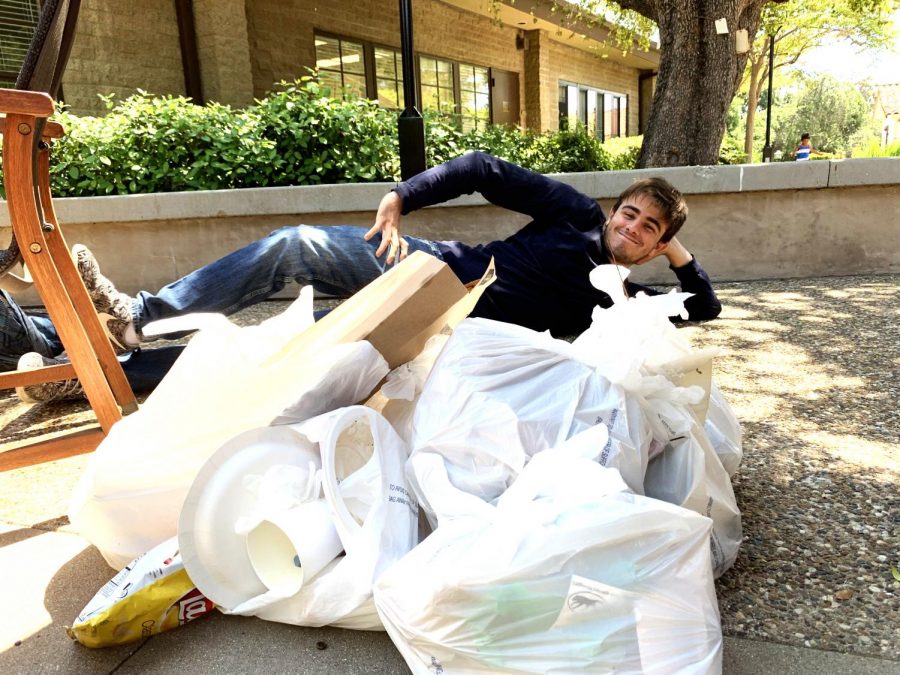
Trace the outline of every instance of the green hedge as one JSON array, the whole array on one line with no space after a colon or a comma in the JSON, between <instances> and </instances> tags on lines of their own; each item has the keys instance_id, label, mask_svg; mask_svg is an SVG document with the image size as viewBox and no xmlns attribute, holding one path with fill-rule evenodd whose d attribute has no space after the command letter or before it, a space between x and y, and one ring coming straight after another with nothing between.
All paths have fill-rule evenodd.
<instances>
[{"instance_id":1,"label":"green hedge","mask_svg":"<svg viewBox=\"0 0 900 675\"><path fill-rule=\"evenodd\" d=\"M313 76L282 85L280 90L242 110L215 103L199 106L182 97L151 96L142 91L118 103L107 97L108 114L102 117L78 117L62 109L56 116L68 133L54 144L51 171L52 190L56 196L81 196L398 180L397 114L365 98L331 99ZM543 173L633 168L641 140L625 139L612 149L577 129L545 134L498 126L463 133L452 119L426 115L427 161L432 166L474 149L482 150Z\"/></svg>"}]
</instances>

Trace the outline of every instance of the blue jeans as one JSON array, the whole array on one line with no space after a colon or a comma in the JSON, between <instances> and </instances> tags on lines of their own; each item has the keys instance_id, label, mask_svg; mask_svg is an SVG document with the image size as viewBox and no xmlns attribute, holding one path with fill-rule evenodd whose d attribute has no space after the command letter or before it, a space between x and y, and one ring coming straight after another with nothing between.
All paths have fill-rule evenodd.
<instances>
[{"instance_id":1,"label":"blue jeans","mask_svg":"<svg viewBox=\"0 0 900 675\"><path fill-rule=\"evenodd\" d=\"M19 357L28 352L37 352L46 357L55 357L63 351L63 346L52 323L47 317L26 313L6 292L0 292L0 372L16 370ZM169 370L183 348L177 344L150 350L139 350L119 357L128 381L135 392L151 391Z\"/></svg>"},{"instance_id":2,"label":"blue jeans","mask_svg":"<svg viewBox=\"0 0 900 675\"><path fill-rule=\"evenodd\" d=\"M365 228L349 226L309 226L302 225L282 228L166 286L154 295L141 290L136 297L131 311L139 335L143 326L152 321L193 312L218 312L228 315L265 299L280 290L291 280L303 285L311 285L319 292L342 297L350 296L382 274L387 268L385 261L374 256L380 239L378 235L368 242L363 239ZM0 370L15 369L18 358L26 352L36 351L45 356L56 356L63 347L49 318L25 314L5 293L0 299ZM125 361L123 367L135 390L146 390L154 379L158 381L173 361L177 348L173 348L169 355L160 359L144 357ZM435 242L406 236L410 253L420 251L442 258Z\"/></svg>"},{"instance_id":3,"label":"blue jeans","mask_svg":"<svg viewBox=\"0 0 900 675\"><path fill-rule=\"evenodd\" d=\"M382 274L387 268L383 258L374 257L381 236L367 242L363 238L366 228L350 226L300 226L283 227L271 234L187 275L152 294L142 291L136 297L132 308L135 327L140 335L143 326L152 321L194 312L215 312L229 315L263 300L280 290L292 280L301 285L312 285L317 292L340 297L349 297ZM406 236L410 254L419 250L441 259L440 251L434 242Z\"/></svg>"},{"instance_id":4,"label":"blue jeans","mask_svg":"<svg viewBox=\"0 0 900 675\"><path fill-rule=\"evenodd\" d=\"M55 356L63 350L62 344L51 321L47 317L25 313L4 290L0 295L0 372L15 370L19 357L28 352L37 352L46 357Z\"/></svg>"}]
</instances>

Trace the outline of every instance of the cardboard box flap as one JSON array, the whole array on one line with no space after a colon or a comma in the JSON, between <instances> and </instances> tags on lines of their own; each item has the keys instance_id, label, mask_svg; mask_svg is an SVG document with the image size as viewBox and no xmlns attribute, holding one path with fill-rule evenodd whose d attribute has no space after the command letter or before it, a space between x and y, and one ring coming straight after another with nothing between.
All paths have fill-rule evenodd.
<instances>
[{"instance_id":1,"label":"cardboard box flap","mask_svg":"<svg viewBox=\"0 0 900 675\"><path fill-rule=\"evenodd\" d=\"M352 296L312 326L295 337L288 345L288 349L304 348L308 345L329 345L366 339L372 343L392 368L412 360L421 350L428 338L439 332L447 325L454 325L471 311L483 291L495 276L493 264L473 290L469 292L444 262L423 252L415 252Z\"/></svg>"}]
</instances>

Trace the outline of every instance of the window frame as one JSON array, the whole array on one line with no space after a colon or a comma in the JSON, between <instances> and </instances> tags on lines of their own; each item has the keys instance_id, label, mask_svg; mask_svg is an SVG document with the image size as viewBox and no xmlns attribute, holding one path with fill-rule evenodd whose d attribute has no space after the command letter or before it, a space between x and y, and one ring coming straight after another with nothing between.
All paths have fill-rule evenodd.
<instances>
[{"instance_id":1,"label":"window frame","mask_svg":"<svg viewBox=\"0 0 900 675\"><path fill-rule=\"evenodd\" d=\"M379 101L377 82L375 51L377 49L393 52L396 58L395 65L399 66L395 81L398 85L397 89L398 97L405 87L402 70L402 54L399 48L353 37L346 35L337 34L322 30L314 29L314 59L317 63L315 51L315 40L319 38L348 42L361 45L363 56L363 75L365 83L365 96L371 100ZM402 110L404 106L404 100L398 100L398 108L386 108L393 110ZM326 72L337 72L333 69L325 69Z\"/></svg>"},{"instance_id":2,"label":"window frame","mask_svg":"<svg viewBox=\"0 0 900 675\"><path fill-rule=\"evenodd\" d=\"M463 119L470 119L475 121L475 128L479 128L479 117L463 116L462 111L462 94L460 70L462 66L485 70L487 74L488 87L487 114L486 126L493 124L493 109L492 104L493 94L492 87L493 77L491 67L469 62L464 62L438 56L428 53L416 53L417 86L419 91L418 99L424 113L425 109L424 99L422 93L423 80L422 76L421 59L426 58L451 64L454 98L454 111L450 113L437 112L452 117L462 129ZM477 97L477 90L474 91Z\"/></svg>"},{"instance_id":3,"label":"window frame","mask_svg":"<svg viewBox=\"0 0 900 675\"><path fill-rule=\"evenodd\" d=\"M424 53L417 53L415 56L417 79L418 101L421 108L421 112L425 112L425 105L423 91L422 87L431 85L424 85L422 74L422 66L421 61L423 58L446 63L450 65L451 69L451 86L453 97L453 110L449 112L438 110L438 113L458 119L460 115L459 90L459 71L457 62L453 60ZM439 84L433 86L438 88L439 94L441 89L447 89Z\"/></svg>"},{"instance_id":4,"label":"window frame","mask_svg":"<svg viewBox=\"0 0 900 675\"><path fill-rule=\"evenodd\" d=\"M413 58L417 76L416 89L417 105L424 111L424 105L422 87L423 83L421 61L422 57L450 64L452 75L453 110L449 112L438 112L453 118L461 127L464 120L471 120L478 129L483 124L488 125L493 124L492 91L493 76L491 67L476 63L464 62L428 53L416 52ZM315 28L313 32L314 44L314 58L317 62L315 51L315 40L321 38L362 45L364 77L366 84L366 98L379 102L378 87L378 76L376 72L375 49L389 50L399 57L395 63L399 66L396 79L398 95L405 90L406 84L403 78L401 49L392 46ZM476 101L476 116L462 116L462 106L461 67L469 67L486 71L488 84L487 91L487 119L477 117L477 103L478 89L474 90ZM405 109L405 100L398 100L398 107L386 109L401 110ZM329 68L325 72L339 72ZM340 71L343 80L343 67Z\"/></svg>"},{"instance_id":5,"label":"window frame","mask_svg":"<svg viewBox=\"0 0 900 675\"><path fill-rule=\"evenodd\" d=\"M611 138L628 137L628 121L629 96L623 93L583 84L559 78L557 91L566 88L566 114L563 113L563 101L559 93L558 100L559 126L561 131L564 127L563 123L565 119L566 125L570 117L569 110L571 106L568 95L570 88L575 88L578 93L578 107L577 118L588 128L587 122L588 106L584 105L584 120L581 114L582 110L581 99L583 95L586 103L590 98L590 93L594 94L598 103L597 127L591 134L603 142ZM620 132L616 135L612 135L612 130L607 128L606 121L606 104L609 99L617 103L617 121Z\"/></svg>"},{"instance_id":6,"label":"window frame","mask_svg":"<svg viewBox=\"0 0 900 675\"><path fill-rule=\"evenodd\" d=\"M454 66L456 71L456 81L459 87L457 95L458 114L461 127L465 127L465 120L469 119L473 121L474 125L472 129L477 129L481 128L481 124L489 125L493 124L492 91L492 86L493 75L490 67L470 63L454 62ZM478 90L476 84L474 89L464 89L463 85L461 72L462 68L471 68L474 76L476 70L482 70L486 72L487 86L487 118L483 119L478 116L478 96L483 93ZM464 91L473 95L475 103L474 115L468 116L463 114L463 98L462 96Z\"/></svg>"}]
</instances>

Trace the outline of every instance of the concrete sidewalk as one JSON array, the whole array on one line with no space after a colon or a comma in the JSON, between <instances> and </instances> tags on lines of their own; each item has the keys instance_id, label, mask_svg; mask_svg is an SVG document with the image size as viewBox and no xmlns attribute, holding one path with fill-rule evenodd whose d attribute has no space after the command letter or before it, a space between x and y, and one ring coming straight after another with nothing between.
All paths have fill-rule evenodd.
<instances>
[{"instance_id":1,"label":"concrete sidewalk","mask_svg":"<svg viewBox=\"0 0 900 675\"><path fill-rule=\"evenodd\" d=\"M0 625L0 673L68 673L90 674L115 673L284 673L332 674L339 675L410 672L386 633L353 631L330 628L310 629L215 613L178 629L131 645L100 649L88 649L66 637L64 626L70 623L94 593L113 574L94 548L64 527L58 530L5 527L0 534L0 568L5 570L0 599L6 613ZM743 639L725 638L724 673L736 675L770 673L808 675L831 673L886 675L900 673L900 663Z\"/></svg>"},{"instance_id":2,"label":"concrete sidewalk","mask_svg":"<svg viewBox=\"0 0 900 675\"><path fill-rule=\"evenodd\" d=\"M353 631L330 628L303 628L216 613L175 630L137 643L114 648L88 649L67 638L64 628L113 573L96 550L64 526L58 530L6 527L0 533L0 569L5 570L0 599L6 613L0 625L0 672L21 674L54 673L104 674L151 673L288 673L349 675L410 672L386 633ZM900 663L744 639L725 638L724 674L741 675L768 673L814 675L833 673L868 675L900 674Z\"/></svg>"}]
</instances>

